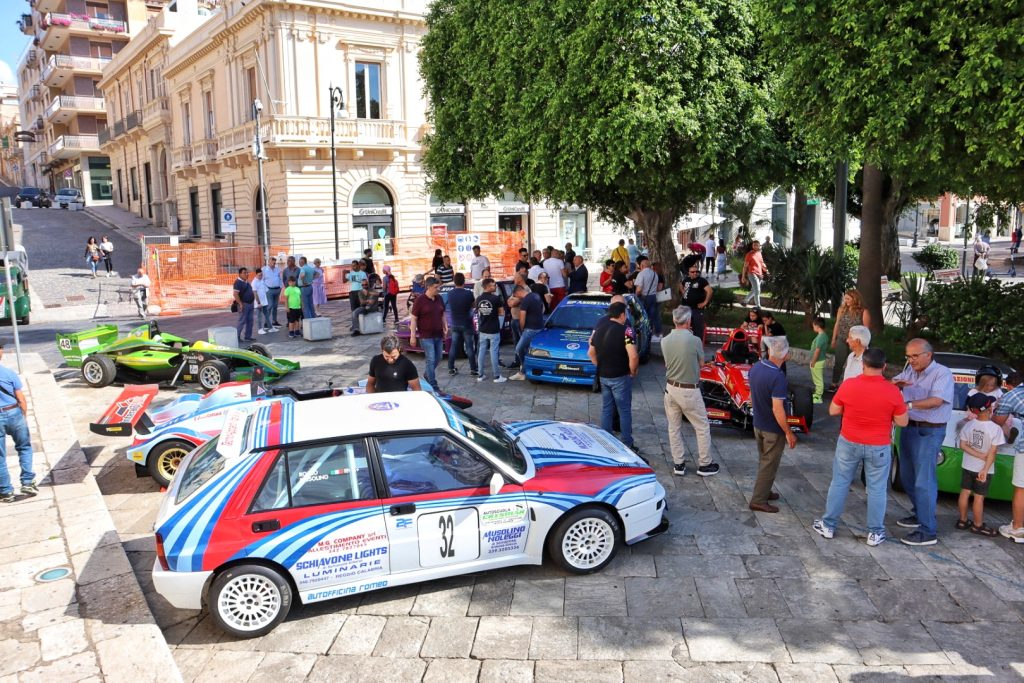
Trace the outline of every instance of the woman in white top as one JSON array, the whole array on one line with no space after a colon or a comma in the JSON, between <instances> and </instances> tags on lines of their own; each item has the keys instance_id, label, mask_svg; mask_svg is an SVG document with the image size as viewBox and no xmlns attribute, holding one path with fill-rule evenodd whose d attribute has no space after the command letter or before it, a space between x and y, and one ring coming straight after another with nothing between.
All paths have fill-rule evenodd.
<instances>
[{"instance_id":1,"label":"woman in white top","mask_svg":"<svg viewBox=\"0 0 1024 683\"><path fill-rule=\"evenodd\" d=\"M100 245L107 278L112 277L113 268L112 265L112 254L114 250L114 246L107 235L103 235L101 239Z\"/></svg>"}]
</instances>

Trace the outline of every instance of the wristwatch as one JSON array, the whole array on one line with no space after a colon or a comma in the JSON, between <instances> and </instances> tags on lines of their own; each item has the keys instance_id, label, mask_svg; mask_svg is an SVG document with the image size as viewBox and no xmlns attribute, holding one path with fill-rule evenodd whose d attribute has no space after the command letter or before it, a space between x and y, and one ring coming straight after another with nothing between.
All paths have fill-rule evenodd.
<instances>
[{"instance_id":1,"label":"wristwatch","mask_svg":"<svg viewBox=\"0 0 1024 683\"><path fill-rule=\"evenodd\" d=\"M912 405L913 401L911 400L909 400L905 402L906 406L908 409L912 409L913 407Z\"/></svg>"}]
</instances>

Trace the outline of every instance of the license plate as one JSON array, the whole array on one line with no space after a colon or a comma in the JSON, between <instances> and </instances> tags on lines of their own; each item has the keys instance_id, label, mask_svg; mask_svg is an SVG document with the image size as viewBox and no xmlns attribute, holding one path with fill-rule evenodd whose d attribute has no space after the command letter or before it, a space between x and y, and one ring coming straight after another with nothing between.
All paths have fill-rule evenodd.
<instances>
[{"instance_id":1,"label":"license plate","mask_svg":"<svg viewBox=\"0 0 1024 683\"><path fill-rule=\"evenodd\" d=\"M579 372L583 369L581 367L564 364L558 364L556 369L563 371L575 372Z\"/></svg>"}]
</instances>

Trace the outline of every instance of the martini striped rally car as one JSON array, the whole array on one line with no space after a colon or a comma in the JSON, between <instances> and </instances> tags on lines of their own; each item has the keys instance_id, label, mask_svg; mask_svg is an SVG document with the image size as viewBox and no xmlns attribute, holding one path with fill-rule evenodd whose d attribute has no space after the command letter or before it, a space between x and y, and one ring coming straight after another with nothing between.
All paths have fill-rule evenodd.
<instances>
[{"instance_id":1,"label":"martini striped rally car","mask_svg":"<svg viewBox=\"0 0 1024 683\"><path fill-rule=\"evenodd\" d=\"M219 627L237 637L259 637L284 620L293 602L312 603L378 589L519 564L541 564L545 550L556 563L572 573L594 573L610 563L621 544L632 544L666 530L665 491L644 461L609 434L590 425L547 421L486 423L423 391L338 397L292 403L272 402L251 413L230 412L219 435L187 456L165 497L155 525L157 553L152 572L156 590L178 609L200 609L206 604Z\"/></svg>"}]
</instances>

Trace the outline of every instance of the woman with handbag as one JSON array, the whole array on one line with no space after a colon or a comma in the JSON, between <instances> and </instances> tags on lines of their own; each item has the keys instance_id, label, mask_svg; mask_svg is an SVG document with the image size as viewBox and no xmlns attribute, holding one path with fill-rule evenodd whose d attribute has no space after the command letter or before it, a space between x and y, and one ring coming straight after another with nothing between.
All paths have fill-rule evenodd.
<instances>
[{"instance_id":1,"label":"woman with handbag","mask_svg":"<svg viewBox=\"0 0 1024 683\"><path fill-rule=\"evenodd\" d=\"M97 268L99 263L103 257L103 252L95 237L90 236L86 245L84 255L87 263L91 269L92 277L97 278Z\"/></svg>"}]
</instances>

